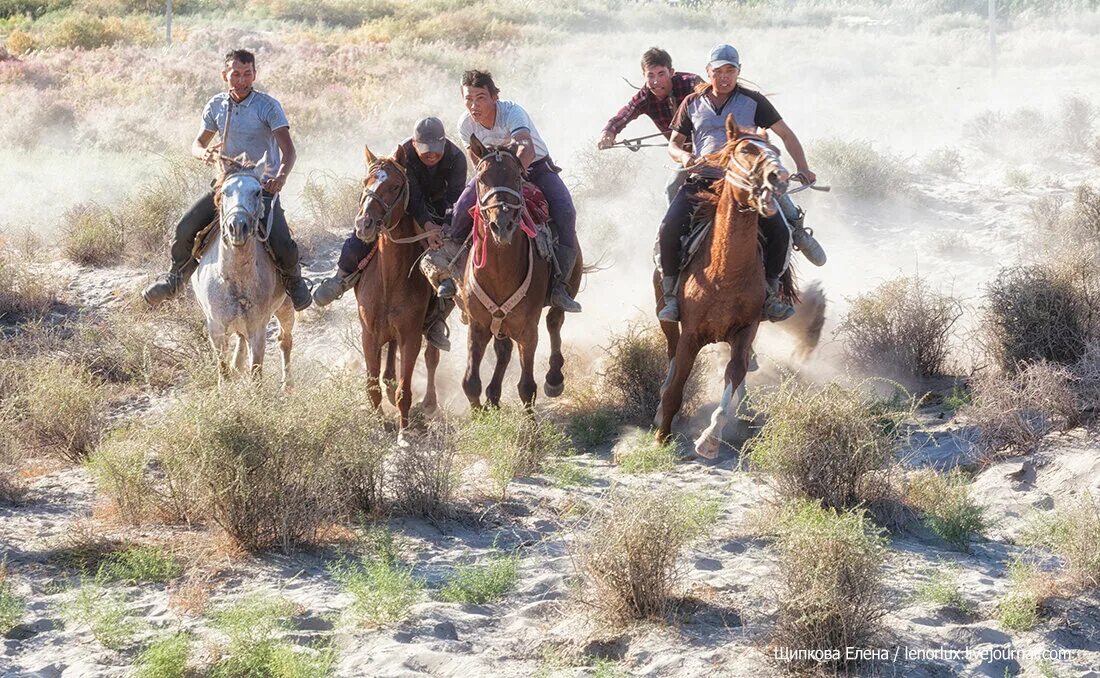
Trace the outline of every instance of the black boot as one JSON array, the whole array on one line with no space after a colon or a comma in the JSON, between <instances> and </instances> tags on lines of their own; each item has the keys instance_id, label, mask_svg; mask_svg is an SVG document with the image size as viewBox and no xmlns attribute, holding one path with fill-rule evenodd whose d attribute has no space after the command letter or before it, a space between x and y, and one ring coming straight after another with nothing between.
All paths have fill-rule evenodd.
<instances>
[{"instance_id":1,"label":"black boot","mask_svg":"<svg viewBox=\"0 0 1100 678\"><path fill-rule=\"evenodd\" d=\"M441 351L448 352L451 347L449 339L449 329L446 321L448 316L455 306L454 300L450 298L442 298L436 297L433 301L433 306L429 311L425 325L424 336L427 341Z\"/></svg>"},{"instance_id":2,"label":"black boot","mask_svg":"<svg viewBox=\"0 0 1100 678\"><path fill-rule=\"evenodd\" d=\"M283 271L283 279L286 292L290 298L296 311L302 311L309 307L313 300L310 288L301 274L300 265L295 265L292 271Z\"/></svg>"},{"instance_id":3,"label":"black boot","mask_svg":"<svg viewBox=\"0 0 1100 678\"><path fill-rule=\"evenodd\" d=\"M568 292L567 285L570 275L577 260L577 251L573 248L557 244L555 255L561 272L556 278L550 300L551 305L566 312L576 313L581 312L582 308L580 304L574 300Z\"/></svg>"},{"instance_id":4,"label":"black boot","mask_svg":"<svg viewBox=\"0 0 1100 678\"><path fill-rule=\"evenodd\" d=\"M169 272L165 278L145 288L142 292L142 297L146 303L153 307L157 306L175 296L197 268L198 262L191 257L181 264L174 262Z\"/></svg>"}]
</instances>

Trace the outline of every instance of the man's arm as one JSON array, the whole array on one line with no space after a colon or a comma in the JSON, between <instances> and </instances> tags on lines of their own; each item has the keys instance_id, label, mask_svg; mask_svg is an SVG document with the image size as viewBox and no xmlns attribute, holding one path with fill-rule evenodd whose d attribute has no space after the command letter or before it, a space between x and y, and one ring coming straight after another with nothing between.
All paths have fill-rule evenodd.
<instances>
[{"instance_id":1,"label":"man's arm","mask_svg":"<svg viewBox=\"0 0 1100 678\"><path fill-rule=\"evenodd\" d=\"M528 129L519 129L514 132L512 136L514 141L518 144L517 155L525 171L526 171L535 158L535 153L534 142Z\"/></svg>"},{"instance_id":2,"label":"man's arm","mask_svg":"<svg viewBox=\"0 0 1100 678\"><path fill-rule=\"evenodd\" d=\"M606 149L615 143L616 136L632 121L641 115L642 107L646 97L646 89L641 89L631 98L629 102L616 113L607 123L604 128L598 144L598 149Z\"/></svg>"},{"instance_id":3,"label":"man's arm","mask_svg":"<svg viewBox=\"0 0 1100 678\"><path fill-rule=\"evenodd\" d=\"M210 142L216 133L214 130L208 130L203 128L193 142L191 149L192 156L208 164L215 164L220 155L222 144L220 142L208 147Z\"/></svg>"},{"instance_id":4,"label":"man's arm","mask_svg":"<svg viewBox=\"0 0 1100 678\"><path fill-rule=\"evenodd\" d=\"M783 120L779 120L770 127L780 138L783 142L785 148L794 161L796 166L796 172L804 176L808 183L813 183L816 179L816 175L809 167L802 145L794 132Z\"/></svg>"},{"instance_id":5,"label":"man's arm","mask_svg":"<svg viewBox=\"0 0 1100 678\"><path fill-rule=\"evenodd\" d=\"M278 193L285 186L286 180L296 161L296 150L289 131L289 126L272 130L281 155L281 164L275 176L265 182L264 189L270 193Z\"/></svg>"},{"instance_id":6,"label":"man's arm","mask_svg":"<svg viewBox=\"0 0 1100 678\"><path fill-rule=\"evenodd\" d=\"M671 159L678 164L684 167L689 166L693 159L692 152L684 148L684 145L688 140L687 136L675 130L671 135L668 147L668 153Z\"/></svg>"}]
</instances>

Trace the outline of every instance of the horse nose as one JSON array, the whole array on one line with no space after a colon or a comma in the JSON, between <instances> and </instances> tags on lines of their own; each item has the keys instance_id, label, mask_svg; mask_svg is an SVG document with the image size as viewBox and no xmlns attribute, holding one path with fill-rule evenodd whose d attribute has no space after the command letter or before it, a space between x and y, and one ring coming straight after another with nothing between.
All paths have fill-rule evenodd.
<instances>
[{"instance_id":1,"label":"horse nose","mask_svg":"<svg viewBox=\"0 0 1100 678\"><path fill-rule=\"evenodd\" d=\"M768 175L768 181L772 188L778 191L782 192L786 190L790 177L789 172L783 168L779 167L771 171Z\"/></svg>"},{"instance_id":2,"label":"horse nose","mask_svg":"<svg viewBox=\"0 0 1100 678\"><path fill-rule=\"evenodd\" d=\"M243 245L247 239L249 227L249 220L245 216L240 216L233 219L229 226L229 238L232 245L237 246Z\"/></svg>"}]
</instances>

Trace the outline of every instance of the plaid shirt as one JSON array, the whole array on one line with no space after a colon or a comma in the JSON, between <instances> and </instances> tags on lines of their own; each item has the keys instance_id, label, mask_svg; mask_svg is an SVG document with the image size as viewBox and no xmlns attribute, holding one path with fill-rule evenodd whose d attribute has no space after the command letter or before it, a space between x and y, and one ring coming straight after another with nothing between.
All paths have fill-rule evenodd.
<instances>
[{"instance_id":1,"label":"plaid shirt","mask_svg":"<svg viewBox=\"0 0 1100 678\"><path fill-rule=\"evenodd\" d=\"M699 76L686 72L676 72L672 77L671 94L662 101L658 101L647 86L643 86L619 112L609 120L604 129L617 135L633 120L644 114L651 118L660 132L668 139L671 134L671 123L682 100L692 93L694 87L703 81Z\"/></svg>"}]
</instances>

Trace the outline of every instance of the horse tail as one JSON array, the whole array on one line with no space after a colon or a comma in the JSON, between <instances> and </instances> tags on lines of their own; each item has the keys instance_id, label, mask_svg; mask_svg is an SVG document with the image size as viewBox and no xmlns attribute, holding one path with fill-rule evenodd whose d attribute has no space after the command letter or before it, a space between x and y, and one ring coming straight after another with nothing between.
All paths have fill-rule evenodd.
<instances>
[{"instance_id":1,"label":"horse tail","mask_svg":"<svg viewBox=\"0 0 1100 678\"><path fill-rule=\"evenodd\" d=\"M826 296L819 281L815 281L801 293L795 304L796 312L790 319L777 325L783 330L794 338L796 342L794 353L799 359L806 360L819 343L825 320L827 301Z\"/></svg>"},{"instance_id":2,"label":"horse tail","mask_svg":"<svg viewBox=\"0 0 1100 678\"><path fill-rule=\"evenodd\" d=\"M788 266L786 270L780 277L780 295L782 300L786 303L794 305L799 302L799 294L792 267Z\"/></svg>"}]
</instances>

